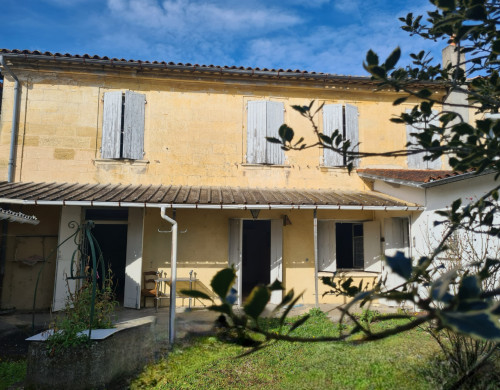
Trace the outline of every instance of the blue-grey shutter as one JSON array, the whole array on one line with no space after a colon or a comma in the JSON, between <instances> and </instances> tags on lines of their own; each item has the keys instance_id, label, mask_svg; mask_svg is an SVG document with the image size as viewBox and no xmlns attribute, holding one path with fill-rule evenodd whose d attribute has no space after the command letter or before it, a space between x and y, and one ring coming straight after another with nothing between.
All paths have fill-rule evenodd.
<instances>
[{"instance_id":1,"label":"blue-grey shutter","mask_svg":"<svg viewBox=\"0 0 500 390\"><path fill-rule=\"evenodd\" d=\"M318 241L318 263L319 271L328 272L334 272L337 270L336 255L336 246L335 223L334 221L326 220L318 220L317 243Z\"/></svg>"},{"instance_id":2,"label":"blue-grey shutter","mask_svg":"<svg viewBox=\"0 0 500 390\"><path fill-rule=\"evenodd\" d=\"M420 149L416 137L411 135L411 133L418 133L422 131L424 125L417 123L411 125L407 124L406 127L407 142L414 145L406 147L409 150L413 150ZM407 156L407 163L409 169L426 169L427 165L423 159L424 153L419 153L417 154L412 154ZM406 113L411 113L411 109L406 109Z\"/></svg>"},{"instance_id":3,"label":"blue-grey shutter","mask_svg":"<svg viewBox=\"0 0 500 390\"><path fill-rule=\"evenodd\" d=\"M129 91L125 91L125 110L124 117L123 140L123 150L122 157L137 160L143 159L144 153L144 133L145 111L145 95Z\"/></svg>"},{"instance_id":4,"label":"blue-grey shutter","mask_svg":"<svg viewBox=\"0 0 500 390\"><path fill-rule=\"evenodd\" d=\"M437 170L441 169L441 158L437 158L439 159L426 161L428 170L429 169ZM436 110L432 110L433 118L430 122L433 125L438 127L440 126L440 122L438 116L437 118L438 111ZM439 135L434 133L433 137L433 141L435 140L439 140Z\"/></svg>"},{"instance_id":5,"label":"blue-grey shutter","mask_svg":"<svg viewBox=\"0 0 500 390\"><path fill-rule=\"evenodd\" d=\"M266 101L249 101L247 105L247 157L246 162L253 164L266 163L266 129L267 125L266 116Z\"/></svg>"},{"instance_id":6,"label":"blue-grey shutter","mask_svg":"<svg viewBox=\"0 0 500 390\"><path fill-rule=\"evenodd\" d=\"M122 91L117 91L115 92L108 92L104 93L103 116L102 138L101 149L101 158L120 158L121 130L122 106Z\"/></svg>"},{"instance_id":7,"label":"blue-grey shutter","mask_svg":"<svg viewBox=\"0 0 500 390\"><path fill-rule=\"evenodd\" d=\"M418 153L420 154L408 155L408 168L413 169L441 169L441 158L433 161L425 161L423 157L427 155L427 153ZM408 146L408 150L420 149L421 148L418 144L416 137L409 134L414 133L420 133L425 129L426 123L416 123L412 125L406 125L407 142L411 142L418 145L409 147ZM439 118L434 118L430 123L436 126L440 125ZM433 117L438 114L439 111L433 110ZM439 135L434 135L432 139L439 139ZM412 111L408 108L405 113L409 113Z\"/></svg>"},{"instance_id":8,"label":"blue-grey shutter","mask_svg":"<svg viewBox=\"0 0 500 390\"><path fill-rule=\"evenodd\" d=\"M323 106L323 134L324 134L330 137L335 130L339 130L340 134L343 134L342 105L340 104L331 104ZM329 149L323 149L323 166L341 166L344 164L342 155L333 151Z\"/></svg>"},{"instance_id":9,"label":"blue-grey shutter","mask_svg":"<svg viewBox=\"0 0 500 390\"><path fill-rule=\"evenodd\" d=\"M346 139L351 141L351 146L349 149L355 152L359 152L359 137L358 114L358 110L357 106L346 104L345 109L346 133ZM359 164L359 158L355 158L353 162L353 166L357 167Z\"/></svg>"},{"instance_id":10,"label":"blue-grey shutter","mask_svg":"<svg viewBox=\"0 0 500 390\"><path fill-rule=\"evenodd\" d=\"M266 123L266 137L272 137L279 138L279 129L284 121L284 104L280 102L267 101ZM270 143L265 140L266 156L266 163L271 164L280 165L284 164L284 152L281 148L280 144Z\"/></svg>"}]
</instances>

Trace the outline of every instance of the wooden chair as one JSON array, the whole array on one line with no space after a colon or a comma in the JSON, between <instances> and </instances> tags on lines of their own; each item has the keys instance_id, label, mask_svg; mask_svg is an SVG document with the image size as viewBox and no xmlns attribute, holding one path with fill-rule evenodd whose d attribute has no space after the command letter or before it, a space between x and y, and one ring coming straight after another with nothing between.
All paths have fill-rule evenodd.
<instances>
[{"instance_id":1,"label":"wooden chair","mask_svg":"<svg viewBox=\"0 0 500 390\"><path fill-rule=\"evenodd\" d=\"M144 271L143 274L143 287L141 290L141 295L143 298L143 307L145 307L146 298L153 298L154 300L155 309L158 310L158 296L159 292L157 283L156 279L160 278L162 273L158 271Z\"/></svg>"}]
</instances>

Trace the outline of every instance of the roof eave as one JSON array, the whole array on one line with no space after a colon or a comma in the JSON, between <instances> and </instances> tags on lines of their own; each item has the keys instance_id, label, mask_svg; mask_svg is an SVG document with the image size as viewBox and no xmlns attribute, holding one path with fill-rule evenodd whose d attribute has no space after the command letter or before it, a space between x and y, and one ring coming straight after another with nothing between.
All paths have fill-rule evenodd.
<instances>
[{"instance_id":1,"label":"roof eave","mask_svg":"<svg viewBox=\"0 0 500 390\"><path fill-rule=\"evenodd\" d=\"M421 188L429 188L454 182L465 180L474 177L478 177L495 173L494 171L488 170L480 173L472 172L468 172L458 175L452 176L445 178L428 182L426 183L422 183Z\"/></svg>"},{"instance_id":2,"label":"roof eave","mask_svg":"<svg viewBox=\"0 0 500 390\"><path fill-rule=\"evenodd\" d=\"M376 86L380 83L368 76L358 76L340 75L328 73L321 73L302 71L296 71L270 70L255 68L237 68L218 66L211 66L184 64L176 64L161 62L148 62L128 60L122 60L99 58L87 58L79 56L64 56L37 54L17 53L0 52L0 55L11 60L27 60L41 62L52 62L98 66L102 67L117 68L121 67L156 70L164 70L182 73L201 74L209 74L223 76L243 76L260 77L268 79L275 79L284 81L289 80L305 80L313 82L335 82L358 85ZM414 85L427 85L439 89L440 85L430 81L419 81Z\"/></svg>"},{"instance_id":3,"label":"roof eave","mask_svg":"<svg viewBox=\"0 0 500 390\"><path fill-rule=\"evenodd\" d=\"M423 188L426 183L414 181L404 180L395 178L391 178L382 176L358 172L359 176L365 179L372 180L378 180L383 181L389 183L407 186L419 188Z\"/></svg>"},{"instance_id":4,"label":"roof eave","mask_svg":"<svg viewBox=\"0 0 500 390\"><path fill-rule=\"evenodd\" d=\"M187 209L248 210L252 209L271 210L360 210L383 211L418 211L423 210L423 206L413 205L394 205L390 206L380 205L330 205L298 204L289 205L279 204L208 204L166 203L117 202L81 201L59 201L28 200L5 198L0 198L0 203L9 204L59 206L116 207L138 207L159 208L163 207L181 209Z\"/></svg>"}]
</instances>

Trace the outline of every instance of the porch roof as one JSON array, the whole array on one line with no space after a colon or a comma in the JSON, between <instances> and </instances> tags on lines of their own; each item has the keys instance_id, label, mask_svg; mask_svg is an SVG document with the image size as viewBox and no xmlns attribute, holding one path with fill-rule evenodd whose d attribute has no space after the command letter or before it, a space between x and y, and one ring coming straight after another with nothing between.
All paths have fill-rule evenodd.
<instances>
[{"instance_id":1,"label":"porch roof","mask_svg":"<svg viewBox=\"0 0 500 390\"><path fill-rule=\"evenodd\" d=\"M251 188L168 185L99 184L15 182L14 183L0 182L0 203L12 204L67 205L121 207L158 207L214 209L337 209L396 210L422 210L420 205L409 203L375 192L327 190Z\"/></svg>"},{"instance_id":2,"label":"porch roof","mask_svg":"<svg viewBox=\"0 0 500 390\"><path fill-rule=\"evenodd\" d=\"M364 169L357 169L356 171L360 177L370 180L381 180L386 182L422 188L432 187L445 184L456 181L464 180L469 178L494 173L490 170L487 170L480 173L470 170L466 172L458 172L450 170L398 169L388 169L366 168Z\"/></svg>"}]
</instances>

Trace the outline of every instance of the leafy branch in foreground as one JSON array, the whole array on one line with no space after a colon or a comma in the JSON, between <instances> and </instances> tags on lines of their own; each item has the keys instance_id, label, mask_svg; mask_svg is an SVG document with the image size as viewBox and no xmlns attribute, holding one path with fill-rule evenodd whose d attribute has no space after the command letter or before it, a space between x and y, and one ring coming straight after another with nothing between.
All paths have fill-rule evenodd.
<instances>
[{"instance_id":1,"label":"leafy branch in foreground","mask_svg":"<svg viewBox=\"0 0 500 390\"><path fill-rule=\"evenodd\" d=\"M297 141L294 129L282 124L276 137L267 137L268 142L279 144L284 151L300 151L310 148L328 149L345 157L345 166L350 174L357 159L375 156L400 157L423 154L426 162L446 157L451 168L458 173L471 172L493 172L495 182L500 175L500 79L499 74L500 34L497 29L500 24L500 2L493 0L430 0L434 10L427 13L427 17L410 13L400 20L403 24L402 29L413 35L434 41L445 41L454 45L453 56L449 63L439 64L425 50L411 54L411 64L405 67L397 67L402 49L396 48L382 63L377 54L370 50L367 54L364 65L379 89L392 89L401 95L392 104L413 103L413 108L390 120L395 123L408 125L417 129L409 135L414 139L398 150L374 152L359 151L360 145L346 138L340 128L329 134L322 133L315 119L323 106L312 102L308 105L291 107L309 121L316 140L308 145L301 136ZM223 304L211 306L213 310L223 313L228 319L227 325L237 330L243 336L247 331L263 334L267 342L274 340L301 341L341 341L355 334L361 334L361 340L372 340L387 337L431 322L437 330L443 329L495 344L500 342L500 289L497 284L486 284L500 264L499 258L486 256L475 263L450 269L443 273L439 258L447 249L454 234L461 231L487 235L496 239L500 239L499 193L500 185L493 183L491 189L477 200L465 203L458 199L446 210L438 212L446 220L437 224L446 224L442 238L429 255L410 260L402 252L386 259L388 266L404 280L398 287L387 289L383 278L369 289L332 280L325 280L335 292L353 299L342 309L341 324L347 316L354 324L353 328L337 337L304 340L291 334L307 317L292 325L289 332L268 333L259 327L258 319L263 313L273 290L283 288L278 282L265 286L256 286L241 312L236 312L227 297L235 276L232 269L222 270L226 282L218 294ZM403 325L393 326L381 332L373 332L368 324L360 322L352 312L354 305L367 306L381 298L401 304L411 303L423 313ZM297 301L293 291L286 294L276 311L284 310L279 320L282 325L290 309ZM221 276L217 275L212 282L213 289L218 288ZM470 376L479 368L476 364L465 375ZM459 94L464 99L450 99L451 94ZM466 120L469 114L474 114L474 121ZM462 378L452 386L460 386Z\"/></svg>"}]
</instances>

